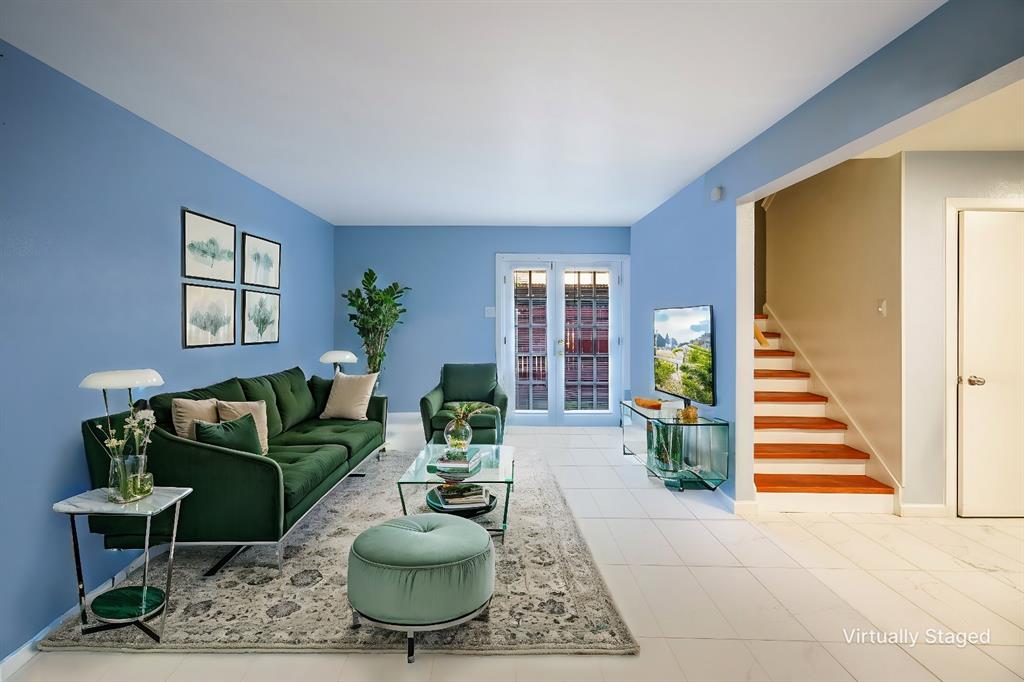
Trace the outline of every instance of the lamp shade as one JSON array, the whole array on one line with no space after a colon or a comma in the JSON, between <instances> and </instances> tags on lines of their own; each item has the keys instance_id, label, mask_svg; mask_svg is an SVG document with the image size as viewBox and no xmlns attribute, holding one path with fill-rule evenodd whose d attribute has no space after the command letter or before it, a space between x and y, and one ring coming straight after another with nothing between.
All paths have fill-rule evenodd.
<instances>
[{"instance_id":1,"label":"lamp shade","mask_svg":"<svg viewBox=\"0 0 1024 682\"><path fill-rule=\"evenodd\" d=\"M319 359L320 363L331 364L341 364L356 363L357 359L354 353L346 350L333 350L324 353Z\"/></svg>"},{"instance_id":2,"label":"lamp shade","mask_svg":"<svg viewBox=\"0 0 1024 682\"><path fill-rule=\"evenodd\" d=\"M125 389L163 385L164 381L160 374L155 369L132 369L130 370L114 370L91 373L82 380L79 387L89 389Z\"/></svg>"}]
</instances>

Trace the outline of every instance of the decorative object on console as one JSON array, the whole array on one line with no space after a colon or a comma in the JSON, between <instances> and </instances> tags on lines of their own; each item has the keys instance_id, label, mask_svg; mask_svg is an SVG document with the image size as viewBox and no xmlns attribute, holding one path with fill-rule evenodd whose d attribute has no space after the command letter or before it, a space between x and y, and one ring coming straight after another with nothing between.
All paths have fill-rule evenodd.
<instances>
[{"instance_id":1,"label":"decorative object on console","mask_svg":"<svg viewBox=\"0 0 1024 682\"><path fill-rule=\"evenodd\" d=\"M634 401L638 406L650 409L660 409L662 405L662 401L658 399L641 397L634 398Z\"/></svg>"},{"instance_id":2,"label":"decorative object on console","mask_svg":"<svg viewBox=\"0 0 1024 682\"><path fill-rule=\"evenodd\" d=\"M243 233L243 255L244 259L242 280L242 284L279 289L280 285L280 270L281 244L275 241L263 238L247 233Z\"/></svg>"},{"instance_id":3,"label":"decorative object on console","mask_svg":"<svg viewBox=\"0 0 1024 682\"><path fill-rule=\"evenodd\" d=\"M363 375L347 375L339 372L335 375L327 402L324 409L320 415L320 419L344 419L367 420L367 410L378 375L374 373Z\"/></svg>"},{"instance_id":4,"label":"decorative object on console","mask_svg":"<svg viewBox=\"0 0 1024 682\"><path fill-rule=\"evenodd\" d=\"M244 312L242 344L249 345L275 343L279 342L280 302L280 294L262 292L251 290L243 290L243 306Z\"/></svg>"},{"instance_id":5,"label":"decorative object on console","mask_svg":"<svg viewBox=\"0 0 1024 682\"><path fill-rule=\"evenodd\" d=\"M383 288L376 287L377 276L373 269L367 269L363 276L361 284L362 288L354 288L341 295L355 312L349 314L348 319L352 322L363 343L363 347L366 354L368 371L372 373L381 372L386 354L386 346L389 336L395 325L401 323L400 317L408 310L400 304L400 299L411 289L394 282Z\"/></svg>"},{"instance_id":6,"label":"decorative object on console","mask_svg":"<svg viewBox=\"0 0 1024 682\"><path fill-rule=\"evenodd\" d=\"M325 364L332 364L336 373L343 373L342 364L352 364L357 362L357 357L351 351L343 350L332 350L324 353L320 356L319 361Z\"/></svg>"},{"instance_id":7,"label":"decorative object on console","mask_svg":"<svg viewBox=\"0 0 1024 682\"><path fill-rule=\"evenodd\" d=\"M182 208L182 273L183 277L233 283L235 282L235 225Z\"/></svg>"},{"instance_id":8,"label":"decorative object on console","mask_svg":"<svg viewBox=\"0 0 1024 682\"><path fill-rule=\"evenodd\" d=\"M677 417L681 423L697 423L698 419L698 410L694 405L689 405L677 411Z\"/></svg>"},{"instance_id":9,"label":"decorative object on console","mask_svg":"<svg viewBox=\"0 0 1024 682\"><path fill-rule=\"evenodd\" d=\"M236 293L235 289L199 285L184 283L183 287L182 312L182 348L210 347L231 345L235 344L235 307Z\"/></svg>"},{"instance_id":10,"label":"decorative object on console","mask_svg":"<svg viewBox=\"0 0 1024 682\"><path fill-rule=\"evenodd\" d=\"M156 422L154 414L151 410L136 410L131 389L162 385L164 381L159 373L152 369L103 371L89 374L80 382L80 388L102 390L107 425L96 426L103 434L102 447L109 459L107 498L111 502L122 504L138 500L152 493L153 487L153 475L146 470L148 445ZM108 390L126 389L128 393L129 411L119 431L113 424L109 410Z\"/></svg>"}]
</instances>

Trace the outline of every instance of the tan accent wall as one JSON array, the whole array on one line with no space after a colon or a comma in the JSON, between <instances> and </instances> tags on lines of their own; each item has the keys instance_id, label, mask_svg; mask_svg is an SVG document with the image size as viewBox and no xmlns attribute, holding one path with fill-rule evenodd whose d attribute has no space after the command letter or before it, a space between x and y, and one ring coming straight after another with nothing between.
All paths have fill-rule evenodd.
<instances>
[{"instance_id":1,"label":"tan accent wall","mask_svg":"<svg viewBox=\"0 0 1024 682\"><path fill-rule=\"evenodd\" d=\"M807 363L826 383L837 403L842 405L852 425L848 443L856 447L870 445L896 478L901 478L901 177L902 156L896 155L886 159L853 159L779 192L767 210L766 249L766 296L768 305L805 356ZM887 301L887 315L883 318L876 310L879 298Z\"/></svg>"}]
</instances>

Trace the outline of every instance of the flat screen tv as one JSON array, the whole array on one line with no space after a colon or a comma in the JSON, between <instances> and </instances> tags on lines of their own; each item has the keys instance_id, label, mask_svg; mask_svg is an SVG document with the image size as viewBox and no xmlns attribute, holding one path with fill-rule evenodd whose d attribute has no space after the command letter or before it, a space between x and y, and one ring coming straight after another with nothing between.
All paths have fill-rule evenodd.
<instances>
[{"instance_id":1,"label":"flat screen tv","mask_svg":"<svg viewBox=\"0 0 1024 682\"><path fill-rule=\"evenodd\" d=\"M654 313L654 365L655 387L657 391L709 406L716 405L714 366L714 333L712 305L656 309Z\"/></svg>"}]
</instances>

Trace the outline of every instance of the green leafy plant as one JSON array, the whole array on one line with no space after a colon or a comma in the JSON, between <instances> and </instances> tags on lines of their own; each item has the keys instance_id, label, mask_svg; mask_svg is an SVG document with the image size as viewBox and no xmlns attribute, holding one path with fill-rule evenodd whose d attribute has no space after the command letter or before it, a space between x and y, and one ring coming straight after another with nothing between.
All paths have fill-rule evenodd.
<instances>
[{"instance_id":1,"label":"green leafy plant","mask_svg":"<svg viewBox=\"0 0 1024 682\"><path fill-rule=\"evenodd\" d=\"M401 323L400 316L408 311L400 301L409 288L394 282L383 288L377 288L377 274L371 269L367 269L363 276L360 288L354 288L341 294L348 304L355 312L349 313L349 319L353 324L362 341L367 360L368 371L372 373L381 371L386 355L386 344L395 325Z\"/></svg>"},{"instance_id":2,"label":"green leafy plant","mask_svg":"<svg viewBox=\"0 0 1024 682\"><path fill-rule=\"evenodd\" d=\"M275 321L275 317L272 309L266 298L261 298L254 307L248 314L248 318L256 328L258 335L261 339L266 331Z\"/></svg>"},{"instance_id":3,"label":"green leafy plant","mask_svg":"<svg viewBox=\"0 0 1024 682\"><path fill-rule=\"evenodd\" d=\"M192 241L187 244L187 249L189 253L212 268L217 261L225 261L232 260L234 256L233 250L228 248L222 248L216 238L212 237L204 241Z\"/></svg>"}]
</instances>

